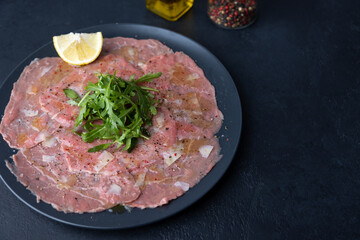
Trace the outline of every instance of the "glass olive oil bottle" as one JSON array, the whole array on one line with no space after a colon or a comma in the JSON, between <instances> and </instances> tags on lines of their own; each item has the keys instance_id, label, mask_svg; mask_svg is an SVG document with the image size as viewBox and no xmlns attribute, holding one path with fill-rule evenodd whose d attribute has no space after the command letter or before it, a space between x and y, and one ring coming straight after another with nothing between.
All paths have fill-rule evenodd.
<instances>
[{"instance_id":1,"label":"glass olive oil bottle","mask_svg":"<svg viewBox=\"0 0 360 240\"><path fill-rule=\"evenodd\" d=\"M147 9L160 16L170 21L175 21L177 20L183 15L191 8L193 4L193 0L146 0L146 5Z\"/></svg>"}]
</instances>

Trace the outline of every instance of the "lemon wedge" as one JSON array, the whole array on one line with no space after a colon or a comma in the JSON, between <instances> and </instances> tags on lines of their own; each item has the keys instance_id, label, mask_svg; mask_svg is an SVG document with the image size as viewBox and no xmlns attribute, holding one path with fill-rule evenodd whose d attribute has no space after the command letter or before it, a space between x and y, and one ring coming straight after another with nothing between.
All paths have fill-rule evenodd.
<instances>
[{"instance_id":1,"label":"lemon wedge","mask_svg":"<svg viewBox=\"0 0 360 240\"><path fill-rule=\"evenodd\" d=\"M54 36L53 39L54 46L59 56L66 62L73 65L83 65L88 64L94 61L99 55L101 51L103 43L103 39L101 31L96 33L71 33L63 35L58 36Z\"/></svg>"}]
</instances>

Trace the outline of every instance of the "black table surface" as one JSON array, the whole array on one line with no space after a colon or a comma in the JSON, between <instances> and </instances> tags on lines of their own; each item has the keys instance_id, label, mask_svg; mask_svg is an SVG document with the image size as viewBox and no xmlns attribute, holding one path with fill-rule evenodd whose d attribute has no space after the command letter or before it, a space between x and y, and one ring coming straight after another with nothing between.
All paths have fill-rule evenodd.
<instances>
[{"instance_id":1,"label":"black table surface","mask_svg":"<svg viewBox=\"0 0 360 240\"><path fill-rule=\"evenodd\" d=\"M77 228L53 221L30 209L10 192L4 184L0 183L0 239L197 239L360 239L360 88L360 1L337 1L333 0L305 1L259 1L259 17L254 25L244 30L230 31L217 28L206 15L206 0L196 0L192 9L177 22L168 22L145 9L145 1L62 1L2 0L0 4L0 81L4 81L13 68L32 52L51 40L53 36L100 24L113 23L136 23L162 27L182 34L198 42L216 55L232 75L242 101L243 113L243 129L239 148L230 168L214 188L200 200L185 210L165 220L149 225L132 229L112 231L100 231Z\"/></svg>"}]
</instances>

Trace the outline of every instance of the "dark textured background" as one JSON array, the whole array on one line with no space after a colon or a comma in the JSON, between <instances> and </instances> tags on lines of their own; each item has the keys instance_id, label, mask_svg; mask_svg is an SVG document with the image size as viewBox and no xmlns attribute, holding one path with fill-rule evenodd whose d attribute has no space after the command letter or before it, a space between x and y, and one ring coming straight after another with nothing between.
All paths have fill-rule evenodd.
<instances>
[{"instance_id":1,"label":"dark textured background","mask_svg":"<svg viewBox=\"0 0 360 240\"><path fill-rule=\"evenodd\" d=\"M206 196L186 210L161 222L139 228L119 231L97 231L71 227L51 220L33 211L19 200L1 183L0 188L0 239L165 239L360 239L360 121L360 1L337 1L333 0L305 1L259 1L259 17L256 23L249 28L237 31L225 31L214 26L206 16L206 1L196 0L193 9L177 22L168 22L146 10L144 1L54 1L0 0L0 72L2 81L18 63L32 52L51 40L52 36L99 24L110 23L141 23L165 28L183 34L208 48L227 68L234 79L242 100L243 110L243 132L238 152L230 168L218 184Z\"/></svg>"}]
</instances>

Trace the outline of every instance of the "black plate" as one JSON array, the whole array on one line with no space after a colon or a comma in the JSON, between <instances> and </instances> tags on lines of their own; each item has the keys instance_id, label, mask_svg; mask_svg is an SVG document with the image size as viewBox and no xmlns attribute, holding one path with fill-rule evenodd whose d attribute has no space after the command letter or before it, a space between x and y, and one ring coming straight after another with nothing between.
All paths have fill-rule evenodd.
<instances>
[{"instance_id":1,"label":"black plate","mask_svg":"<svg viewBox=\"0 0 360 240\"><path fill-rule=\"evenodd\" d=\"M155 27L135 24L108 24L88 28L77 31L80 32L94 32L101 31L104 37L109 38L119 36L141 39L154 38L164 43L175 51L182 51L194 59L199 66L204 70L205 74L215 88L219 108L223 113L225 117L223 125L218 134L220 142L222 158L211 171L208 175L204 177L201 181L182 196L166 205L158 208L141 210L139 209L133 209L130 213L126 212L117 214L106 211L98 213L86 214L65 214L54 209L50 205L43 202L37 203L34 195L21 184L16 179L7 168L4 163L0 165L0 171L1 177L6 186L22 201L31 208L40 213L50 218L60 222L80 227L100 229L121 229L144 225L166 218L184 209L192 204L206 194L221 178L229 166L236 152L240 137L242 122L242 114L239 96L235 85L227 70L215 56L202 46L195 42L183 36L171 31ZM11 91L13 84L18 78L25 67L35 58L40 58L50 56L57 56L52 44L52 41L36 51L28 57L15 68L4 82L0 90L0 112L3 113L10 96ZM6 142L2 140L0 144L0 159L8 159L13 154L13 150L9 148Z\"/></svg>"}]
</instances>

